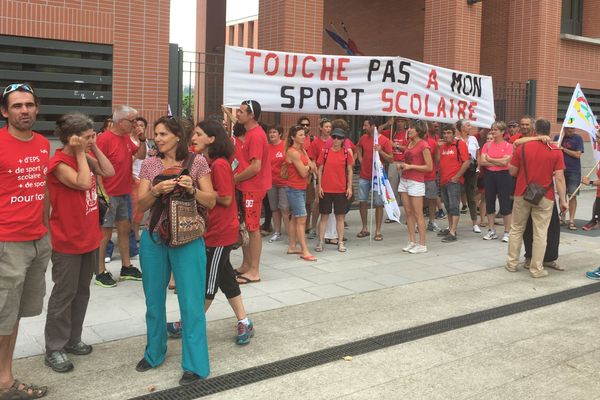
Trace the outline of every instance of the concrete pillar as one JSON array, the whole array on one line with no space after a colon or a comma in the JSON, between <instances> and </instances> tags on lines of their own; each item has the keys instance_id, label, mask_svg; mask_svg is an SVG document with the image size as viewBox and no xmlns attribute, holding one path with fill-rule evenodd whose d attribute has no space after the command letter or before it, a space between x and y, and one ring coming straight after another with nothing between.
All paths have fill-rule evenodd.
<instances>
[{"instance_id":1,"label":"concrete pillar","mask_svg":"<svg viewBox=\"0 0 600 400\"><path fill-rule=\"evenodd\" d=\"M196 62L195 87L194 93L195 99L194 120L199 121L212 114L222 114L220 109L223 96L223 82L222 78L223 68L223 57L213 56L217 53L223 54L225 43L226 9L226 2L222 0L197 0Z\"/></svg>"},{"instance_id":2,"label":"concrete pillar","mask_svg":"<svg viewBox=\"0 0 600 400\"><path fill-rule=\"evenodd\" d=\"M509 22L507 31L508 39L508 52L506 60L508 81L523 82L533 79L537 81L536 108L535 112L536 116L545 118L552 122L556 121L558 93L558 83L561 13L561 7L557 5L555 0L531 0L527 1L511 0L509 7ZM543 20L542 24L535 23ZM499 58L498 62L505 62Z\"/></svg>"},{"instance_id":3,"label":"concrete pillar","mask_svg":"<svg viewBox=\"0 0 600 400\"><path fill-rule=\"evenodd\" d=\"M466 0L425 0L424 51L424 62L448 68L474 73L480 73L480 56L482 3L469 5Z\"/></svg>"},{"instance_id":4,"label":"concrete pillar","mask_svg":"<svg viewBox=\"0 0 600 400\"><path fill-rule=\"evenodd\" d=\"M262 49L306 53L321 54L323 46L323 25L324 0L260 0L259 5L258 48ZM283 113L279 122L286 129L295 124L300 114L289 114ZM311 133L315 133L318 125L318 116L311 115Z\"/></svg>"}]
</instances>

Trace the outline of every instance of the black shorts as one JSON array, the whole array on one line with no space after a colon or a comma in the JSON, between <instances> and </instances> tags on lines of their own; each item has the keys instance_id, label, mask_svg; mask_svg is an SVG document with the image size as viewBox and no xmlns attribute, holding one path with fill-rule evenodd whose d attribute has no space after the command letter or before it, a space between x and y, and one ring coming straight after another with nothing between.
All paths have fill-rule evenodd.
<instances>
[{"instance_id":1,"label":"black shorts","mask_svg":"<svg viewBox=\"0 0 600 400\"><path fill-rule=\"evenodd\" d=\"M237 282L234 270L230 262L230 253L233 246L226 246L224 247L206 247L207 260L206 271L206 290L205 297L208 301L214 299L218 288L224 293L227 299L233 298L241 294L240 288Z\"/></svg>"},{"instance_id":2,"label":"black shorts","mask_svg":"<svg viewBox=\"0 0 600 400\"><path fill-rule=\"evenodd\" d=\"M333 210L335 215L342 215L346 213L348 200L345 193L324 193L323 197L319 202L319 212L322 214L330 214Z\"/></svg>"}]
</instances>

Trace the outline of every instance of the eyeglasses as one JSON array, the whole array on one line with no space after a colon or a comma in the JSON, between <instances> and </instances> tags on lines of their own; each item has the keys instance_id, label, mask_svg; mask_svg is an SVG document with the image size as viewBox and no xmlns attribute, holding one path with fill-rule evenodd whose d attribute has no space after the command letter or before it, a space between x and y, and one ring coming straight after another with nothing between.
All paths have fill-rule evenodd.
<instances>
[{"instance_id":1,"label":"eyeglasses","mask_svg":"<svg viewBox=\"0 0 600 400\"><path fill-rule=\"evenodd\" d=\"M342 140L345 138L338 136L333 136L332 139L335 140Z\"/></svg>"},{"instance_id":2,"label":"eyeglasses","mask_svg":"<svg viewBox=\"0 0 600 400\"><path fill-rule=\"evenodd\" d=\"M252 102L253 101L249 100L242 103L246 105L250 108L252 114L254 114L254 110L253 107Z\"/></svg>"},{"instance_id":3,"label":"eyeglasses","mask_svg":"<svg viewBox=\"0 0 600 400\"><path fill-rule=\"evenodd\" d=\"M22 89L32 94L34 94L34 92L32 88L29 84L23 83L14 83L9 85L4 89L3 93L3 97L17 90Z\"/></svg>"}]
</instances>

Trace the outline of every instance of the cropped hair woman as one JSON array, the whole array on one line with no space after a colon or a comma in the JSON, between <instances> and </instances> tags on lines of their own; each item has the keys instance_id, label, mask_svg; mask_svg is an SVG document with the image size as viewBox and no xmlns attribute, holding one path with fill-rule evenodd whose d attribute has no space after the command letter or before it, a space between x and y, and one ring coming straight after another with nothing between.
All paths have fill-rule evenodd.
<instances>
[{"instance_id":1,"label":"cropped hair woman","mask_svg":"<svg viewBox=\"0 0 600 400\"><path fill-rule=\"evenodd\" d=\"M292 215L288 228L289 241L288 254L300 254L300 258L306 261L316 261L317 259L310 252L306 243L305 231L307 215L306 206L306 199L307 177L310 173L311 167L308 156L304 148L305 132L301 125L290 128L286 142L286 163L288 187L286 192ZM300 245L300 251L296 248L298 242Z\"/></svg>"},{"instance_id":2,"label":"cropped hair woman","mask_svg":"<svg viewBox=\"0 0 600 400\"><path fill-rule=\"evenodd\" d=\"M506 129L506 123L499 121L492 124L491 132L493 135L494 141L485 143L481 152L480 165L486 168L484 179L486 206L488 225L488 231L482 239L487 240L498 239L494 224L496 211L495 206L497 197L500 207L500 213L503 217L504 223L504 234L502 240L504 242L508 242L509 232L511 221L512 207L511 196L513 189L513 180L508 171L508 165L512 157L513 150L513 146L504 140L504 132Z\"/></svg>"},{"instance_id":3,"label":"cropped hair woman","mask_svg":"<svg viewBox=\"0 0 600 400\"><path fill-rule=\"evenodd\" d=\"M140 260L143 273L143 285L146 301L147 345L143 357L135 368L140 373L161 365L165 358L167 347L166 312L165 305L167 286L172 271L175 278L183 327L182 336L182 366L184 373L179 383L184 386L210 374L206 330L206 323L204 310L206 269L206 251L204 241L202 237L184 245L172 248L162 242L157 232L151 232L144 230L141 237ZM189 169L189 175L182 175L178 178L165 180L155 184L153 179L167 169L173 167L182 167L191 157L188 149L193 128L191 123L170 117L161 117L154 123L155 141L158 148L158 156L144 160L140 171L139 210L145 211L151 208L157 201L178 187L183 189L195 197L196 201L209 209L215 207L216 195L211 184L210 171L206 159L201 155L196 155ZM165 216L163 211L159 225Z\"/></svg>"},{"instance_id":4,"label":"cropped hair woman","mask_svg":"<svg viewBox=\"0 0 600 400\"><path fill-rule=\"evenodd\" d=\"M98 264L98 250L102 235L100 227L98 199L96 188L96 176L114 176L113 166L107 158L98 148L95 142L96 134L93 130L93 120L82 114L76 113L62 116L57 120L55 132L64 146L50 160L48 166L48 187L52 210L50 218L50 226L52 246L52 277L54 285L48 304L45 331L46 352L45 363L56 372L66 372L74 368L66 353L85 355L92 351L92 346L85 344L81 339L82 327L86 312L90 294L90 282Z\"/></svg>"}]
</instances>

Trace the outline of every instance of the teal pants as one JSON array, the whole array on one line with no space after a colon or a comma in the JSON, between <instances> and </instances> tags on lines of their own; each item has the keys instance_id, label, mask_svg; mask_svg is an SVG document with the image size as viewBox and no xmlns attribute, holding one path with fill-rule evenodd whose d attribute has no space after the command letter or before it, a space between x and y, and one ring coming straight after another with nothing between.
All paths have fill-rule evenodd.
<instances>
[{"instance_id":1,"label":"teal pants","mask_svg":"<svg viewBox=\"0 0 600 400\"><path fill-rule=\"evenodd\" d=\"M172 271L175 278L182 323L182 367L184 371L192 372L204 378L208 376L210 372L204 307L205 297L206 263L206 253L203 237L180 247L169 247L159 242L154 243L145 229L141 235L140 252L140 261L143 274L143 285L146 301L147 346L145 350L144 357L151 366L155 367L163 363L167 351L166 308L165 304L168 285ZM154 234L155 240L158 235Z\"/></svg>"}]
</instances>

